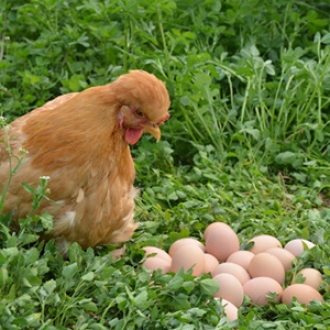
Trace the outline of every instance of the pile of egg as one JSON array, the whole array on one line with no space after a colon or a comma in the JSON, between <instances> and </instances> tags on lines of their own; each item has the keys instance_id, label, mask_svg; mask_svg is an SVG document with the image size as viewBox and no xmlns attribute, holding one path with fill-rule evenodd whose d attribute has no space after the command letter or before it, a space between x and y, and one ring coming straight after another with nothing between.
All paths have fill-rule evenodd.
<instances>
[{"instance_id":1,"label":"pile of egg","mask_svg":"<svg viewBox=\"0 0 330 330\"><path fill-rule=\"evenodd\" d=\"M307 305L313 300L323 301L322 297L317 290L322 280L322 275L318 270L310 268L301 269L294 277L292 284L283 289L285 280L285 274L292 266L293 261L303 252L306 247L310 249L316 245L304 239L296 239L288 242L283 249L281 242L273 236L267 235L256 236L249 241L254 243L249 251L240 250L240 243L237 235L226 223L216 222L209 225L204 232L205 245L193 238L187 238L179 239L171 245L168 253L156 247L148 246L143 248L148 256L142 266L151 271L161 269L163 273L172 272L177 272L182 268L186 271L192 268L192 274L196 276L210 272L212 277L219 285L220 289L213 296L221 299L227 317L230 321L237 319L238 308L243 304L244 295L247 295L253 304L260 306L267 305L269 301L282 302L289 305L295 296L299 303Z\"/></svg>"}]
</instances>

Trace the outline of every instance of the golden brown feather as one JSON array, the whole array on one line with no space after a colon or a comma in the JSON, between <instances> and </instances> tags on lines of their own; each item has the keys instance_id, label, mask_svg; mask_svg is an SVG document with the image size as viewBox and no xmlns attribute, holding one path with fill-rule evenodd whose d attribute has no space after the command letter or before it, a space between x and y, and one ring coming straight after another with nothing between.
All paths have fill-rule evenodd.
<instances>
[{"instance_id":1,"label":"golden brown feather","mask_svg":"<svg viewBox=\"0 0 330 330\"><path fill-rule=\"evenodd\" d=\"M104 244L125 242L130 239L137 226L133 219L135 190L133 183L135 176L134 164L130 153L129 144L137 143L143 132L149 132L158 139L160 135L159 125L169 117L168 110L170 103L165 85L153 75L141 70L134 70L108 85L90 88L79 93L73 93L60 96L37 109L16 120L0 132L0 136L5 142L0 144L0 191L4 189L9 176L9 159L4 147L8 138L14 155L19 155L20 147L27 151L22 165L13 178L6 197L3 213L12 212L13 218L13 227L17 227L17 220L25 217L31 210L32 196L22 188L21 181L36 187L41 176L49 176L50 201L43 200L37 214L48 212L54 216L54 227L50 237L54 237L64 253L68 243L77 242L84 248Z\"/></svg>"}]
</instances>

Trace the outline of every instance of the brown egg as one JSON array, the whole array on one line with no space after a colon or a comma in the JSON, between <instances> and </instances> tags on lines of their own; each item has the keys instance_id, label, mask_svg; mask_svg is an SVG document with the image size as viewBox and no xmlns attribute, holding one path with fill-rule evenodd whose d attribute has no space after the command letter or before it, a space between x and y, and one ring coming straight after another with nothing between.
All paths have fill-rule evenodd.
<instances>
[{"instance_id":1,"label":"brown egg","mask_svg":"<svg viewBox=\"0 0 330 330\"><path fill-rule=\"evenodd\" d=\"M233 253L239 250L239 241L238 237L234 231L226 224L218 222L217 225L211 224L206 230L206 234L204 234L206 238L206 252L213 255L220 261L224 261ZM210 230L210 226L212 226Z\"/></svg>"},{"instance_id":2,"label":"brown egg","mask_svg":"<svg viewBox=\"0 0 330 330\"><path fill-rule=\"evenodd\" d=\"M205 264L204 273L212 273L215 268L219 265L219 262L213 255L206 253L204 254L205 258Z\"/></svg>"},{"instance_id":3,"label":"brown egg","mask_svg":"<svg viewBox=\"0 0 330 330\"><path fill-rule=\"evenodd\" d=\"M295 256L290 252L289 251L282 248L277 248L276 246L275 248L271 248L266 250L265 252L273 255L279 259L283 265L285 270L286 271L292 268L292 263L295 258Z\"/></svg>"},{"instance_id":4,"label":"brown egg","mask_svg":"<svg viewBox=\"0 0 330 330\"><path fill-rule=\"evenodd\" d=\"M204 233L204 241L206 241L209 231L210 232L216 229L217 230L216 228L223 228L223 226L226 226L230 228L230 226L222 222L215 222L209 225L208 226L205 230Z\"/></svg>"},{"instance_id":5,"label":"brown egg","mask_svg":"<svg viewBox=\"0 0 330 330\"><path fill-rule=\"evenodd\" d=\"M221 299L221 302L221 303L224 308L224 312L226 316L229 321L233 321L237 319L238 319L238 308L235 306L230 302L225 299ZM214 298L216 299L220 299L221 298Z\"/></svg>"},{"instance_id":6,"label":"brown egg","mask_svg":"<svg viewBox=\"0 0 330 330\"><path fill-rule=\"evenodd\" d=\"M225 263L220 264L216 267L212 273L212 277L216 276L216 275L225 273L230 274L234 276L239 280L242 285L247 281L250 280L250 276L246 270L241 266L234 263L225 262Z\"/></svg>"},{"instance_id":7,"label":"brown egg","mask_svg":"<svg viewBox=\"0 0 330 330\"><path fill-rule=\"evenodd\" d=\"M219 284L220 288L214 295L214 297L222 298L227 300L232 303L232 304L238 308L242 305L244 296L243 288L241 284L238 279L234 276L230 274L218 274L220 275L216 275L213 279Z\"/></svg>"},{"instance_id":8,"label":"brown egg","mask_svg":"<svg viewBox=\"0 0 330 330\"><path fill-rule=\"evenodd\" d=\"M203 251L199 247L194 244L185 244L176 251L172 258L172 262L170 270L174 272L178 272L182 267L185 272L189 269L193 267L193 272L191 273L195 276L198 276L204 272L205 266L205 257Z\"/></svg>"},{"instance_id":9,"label":"brown egg","mask_svg":"<svg viewBox=\"0 0 330 330\"><path fill-rule=\"evenodd\" d=\"M250 298L253 303L259 306L263 306L268 304L270 300L266 297L273 293L278 293L274 301L279 302L283 293L283 289L279 283L273 279L268 277L256 277L246 282L243 286L244 293Z\"/></svg>"},{"instance_id":10,"label":"brown egg","mask_svg":"<svg viewBox=\"0 0 330 330\"><path fill-rule=\"evenodd\" d=\"M313 300L317 300L321 302L323 302L323 298L317 290L310 286L305 284L295 284L288 286L284 291L282 297L282 302L286 304L290 304L294 297L298 299L297 300L300 304L304 304L307 305Z\"/></svg>"},{"instance_id":11,"label":"brown egg","mask_svg":"<svg viewBox=\"0 0 330 330\"><path fill-rule=\"evenodd\" d=\"M169 255L172 256L176 253L176 251L184 245L189 244L193 244L197 246L204 252L205 252L205 246L200 242L196 239L192 238L183 238L174 242L171 246L169 250Z\"/></svg>"},{"instance_id":12,"label":"brown egg","mask_svg":"<svg viewBox=\"0 0 330 330\"><path fill-rule=\"evenodd\" d=\"M315 244L307 240L303 239L295 239L290 241L283 247L294 255L297 256L301 255L304 251L304 244L306 245L308 249L314 248Z\"/></svg>"},{"instance_id":13,"label":"brown egg","mask_svg":"<svg viewBox=\"0 0 330 330\"><path fill-rule=\"evenodd\" d=\"M227 262L229 262L237 264L241 266L247 271L248 269L249 264L254 255L252 252L248 251L237 251L233 253L228 257Z\"/></svg>"},{"instance_id":14,"label":"brown egg","mask_svg":"<svg viewBox=\"0 0 330 330\"><path fill-rule=\"evenodd\" d=\"M154 256L156 257L150 257L145 260L143 264L143 265L147 270L154 271L160 269L161 269L163 274L164 274L170 271L171 263L171 262L162 258L158 256Z\"/></svg>"},{"instance_id":15,"label":"brown egg","mask_svg":"<svg viewBox=\"0 0 330 330\"><path fill-rule=\"evenodd\" d=\"M260 252L264 252L268 249L274 247L278 247L282 248L282 245L280 241L276 238L272 236L268 235L260 235L258 236L257 236L248 241L249 242L254 242L254 244L250 251L251 252L255 254L262 253Z\"/></svg>"},{"instance_id":16,"label":"brown egg","mask_svg":"<svg viewBox=\"0 0 330 330\"><path fill-rule=\"evenodd\" d=\"M283 266L279 259L272 255L273 254L265 253L260 253L255 255L251 260L248 270L249 273L252 278L259 277L269 277L275 279L278 283L282 285L285 279L285 271Z\"/></svg>"},{"instance_id":17,"label":"brown egg","mask_svg":"<svg viewBox=\"0 0 330 330\"><path fill-rule=\"evenodd\" d=\"M146 252L146 256L147 256L151 254L156 254L155 256L159 257L170 262L171 262L172 259L171 259L170 255L163 250L159 248L152 246L148 246L141 248Z\"/></svg>"},{"instance_id":18,"label":"brown egg","mask_svg":"<svg viewBox=\"0 0 330 330\"><path fill-rule=\"evenodd\" d=\"M314 288L314 289L318 289L322 281L322 275L318 270L311 268L306 268L299 271L293 280L294 284L295 282L296 284L299 277L297 276L302 275L305 280L303 283L303 284L308 285Z\"/></svg>"}]
</instances>

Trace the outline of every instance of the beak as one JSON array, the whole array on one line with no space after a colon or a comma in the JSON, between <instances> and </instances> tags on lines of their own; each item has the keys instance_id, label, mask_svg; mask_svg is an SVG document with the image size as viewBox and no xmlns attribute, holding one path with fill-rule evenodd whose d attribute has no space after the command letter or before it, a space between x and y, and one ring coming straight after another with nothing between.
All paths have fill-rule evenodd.
<instances>
[{"instance_id":1,"label":"beak","mask_svg":"<svg viewBox=\"0 0 330 330\"><path fill-rule=\"evenodd\" d=\"M144 132L146 132L150 134L155 138L157 142L160 140L161 136L161 132L158 126L153 126L146 124L147 125L143 125Z\"/></svg>"}]
</instances>

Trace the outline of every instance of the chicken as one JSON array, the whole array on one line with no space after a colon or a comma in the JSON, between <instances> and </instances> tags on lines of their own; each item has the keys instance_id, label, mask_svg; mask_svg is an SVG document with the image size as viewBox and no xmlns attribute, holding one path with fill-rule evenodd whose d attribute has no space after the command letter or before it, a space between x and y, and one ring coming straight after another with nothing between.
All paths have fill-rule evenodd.
<instances>
[{"instance_id":1,"label":"chicken","mask_svg":"<svg viewBox=\"0 0 330 330\"><path fill-rule=\"evenodd\" d=\"M6 150L6 143L10 143L13 156L20 156L21 148L27 152L19 169L13 177L6 195L3 213L12 212L12 228L18 229L18 220L23 218L31 211L32 197L22 186L22 181L33 187L37 186L42 176L49 176L48 188L50 189L49 200L43 199L36 214L47 212L53 216L53 229L47 238L54 238L61 252L65 253L69 243L77 242L84 248L100 245L121 243L129 240L138 226L134 221L134 199L137 191L133 186L135 171L129 145L135 144L145 131L159 140L161 135L159 125L169 118L170 99L165 84L153 75L141 70L134 70L119 77L116 81L104 86L92 87L81 92L62 95L29 113L17 119L0 131L0 182L0 192L4 190L9 177L10 165L9 156ZM13 167L17 164L17 158L11 157Z\"/></svg>"}]
</instances>

